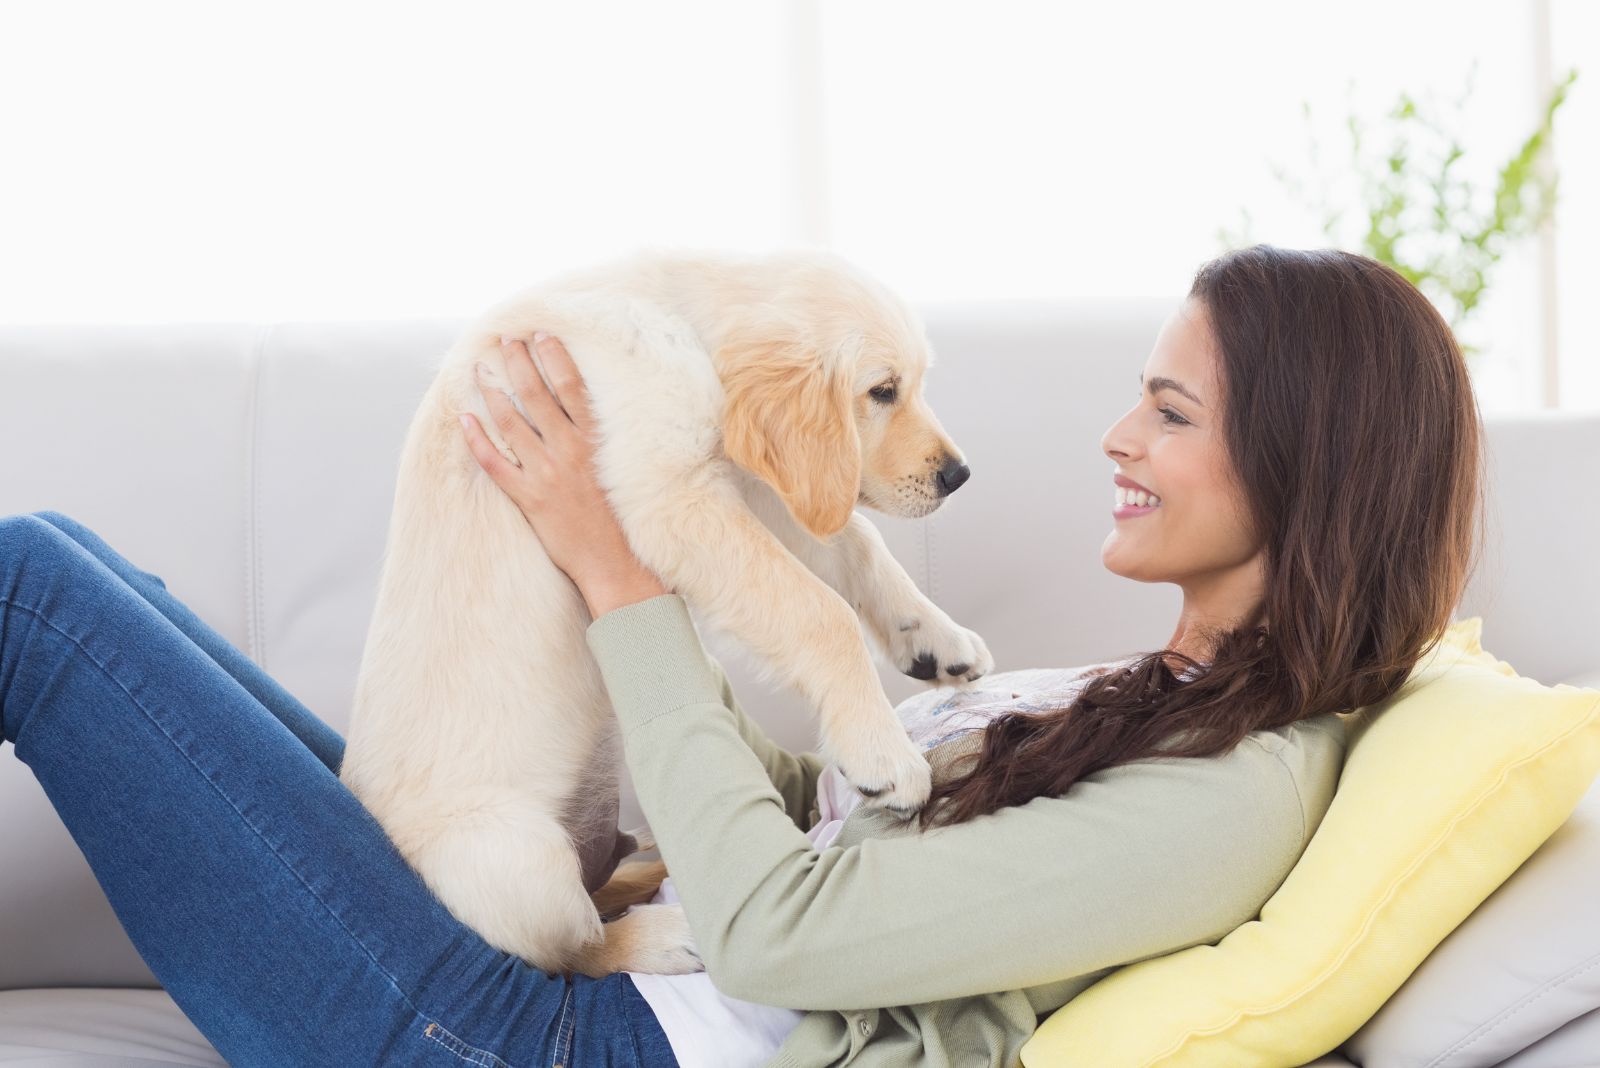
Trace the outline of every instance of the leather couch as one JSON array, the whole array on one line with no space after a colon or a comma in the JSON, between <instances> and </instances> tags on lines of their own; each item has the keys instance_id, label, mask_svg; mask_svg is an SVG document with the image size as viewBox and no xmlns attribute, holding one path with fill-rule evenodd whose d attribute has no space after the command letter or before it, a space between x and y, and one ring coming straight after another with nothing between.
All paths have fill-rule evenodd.
<instances>
[{"instance_id":1,"label":"leather couch","mask_svg":"<svg viewBox=\"0 0 1600 1068\"><path fill-rule=\"evenodd\" d=\"M379 322L0 327L0 515L54 509L86 523L171 590L342 732L375 595L401 440L419 398L464 320ZM1098 446L1102 431L1134 401L1144 360L1175 299L1122 301L945 303L922 308L938 357L926 395L972 467L972 479L934 515L915 521L873 516L899 560L939 605L985 636L1001 669L1086 663L1155 647L1168 637L1180 602L1177 588L1128 582L1102 569L1097 550L1111 524L1111 463ZM125 935L84 860L25 766L0 752L0 1065L215 1065L222 1061L161 989ZM1539 681L1600 685L1600 495L1600 413L1489 417L1491 538L1459 615L1484 615L1484 646ZM1405 1040L1444 1025L1485 1033L1495 1022L1453 1019L1463 1003L1493 1005L1507 965L1493 945L1535 954L1570 945L1576 924L1594 945L1600 907L1585 904L1576 882L1600 872L1600 791L1592 790L1571 820L1424 963L1406 987L1431 975L1428 995L1377 1017L1317 1067L1402 1065ZM1536 1068L1600 1063L1600 958L1554 984L1563 1004L1544 1039L1514 1051L1470 1042L1436 1065L1500 1064ZM745 702L783 745L813 748L814 724L796 696L762 688L740 649L705 635ZM884 687L896 702L923 685L882 667ZM625 779L621 825L643 822Z\"/></svg>"}]
</instances>

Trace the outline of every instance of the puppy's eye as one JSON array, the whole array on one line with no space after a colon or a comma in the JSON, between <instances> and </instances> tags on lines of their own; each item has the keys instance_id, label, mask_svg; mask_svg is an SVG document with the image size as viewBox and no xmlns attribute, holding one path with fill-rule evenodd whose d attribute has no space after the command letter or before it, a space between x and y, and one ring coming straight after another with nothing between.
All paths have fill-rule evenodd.
<instances>
[{"instance_id":1,"label":"puppy's eye","mask_svg":"<svg viewBox=\"0 0 1600 1068\"><path fill-rule=\"evenodd\" d=\"M880 403L891 404L895 401L897 393L895 384L889 383L872 389L868 394Z\"/></svg>"}]
</instances>

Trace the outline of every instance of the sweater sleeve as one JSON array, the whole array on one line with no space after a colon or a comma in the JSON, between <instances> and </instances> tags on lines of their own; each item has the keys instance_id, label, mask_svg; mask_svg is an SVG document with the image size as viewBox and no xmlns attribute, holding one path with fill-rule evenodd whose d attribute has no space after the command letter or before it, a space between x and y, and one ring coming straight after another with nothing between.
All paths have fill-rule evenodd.
<instances>
[{"instance_id":1,"label":"sweater sleeve","mask_svg":"<svg viewBox=\"0 0 1600 1068\"><path fill-rule=\"evenodd\" d=\"M824 767L823 759L814 751L791 753L773 741L739 704L724 670L718 661L707 653L706 658L721 702L735 717L738 733L750 750L756 755L773 787L778 791L787 814L801 831L809 830L809 814L815 806L818 779Z\"/></svg>"},{"instance_id":2,"label":"sweater sleeve","mask_svg":"<svg viewBox=\"0 0 1600 1068\"><path fill-rule=\"evenodd\" d=\"M674 881L708 974L720 992L739 999L788 1008L846 1010L921 1003L1025 988L1215 940L1258 914L1305 848L1299 793L1286 765L1266 747L1246 741L1219 758L1155 758L1110 768L1084 778L1060 797L1043 797L953 826L898 833L816 851L791 817L784 796L740 730L738 713L705 653L681 595L668 593L614 609L591 622L586 634L619 716L625 756L643 810Z\"/></svg>"}]
</instances>

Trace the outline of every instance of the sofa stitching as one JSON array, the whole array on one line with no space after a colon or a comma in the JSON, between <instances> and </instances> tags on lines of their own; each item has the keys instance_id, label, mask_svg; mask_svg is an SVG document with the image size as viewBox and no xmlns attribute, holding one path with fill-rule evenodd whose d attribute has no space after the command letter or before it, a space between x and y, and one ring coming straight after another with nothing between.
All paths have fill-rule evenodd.
<instances>
[{"instance_id":1,"label":"sofa stitching","mask_svg":"<svg viewBox=\"0 0 1600 1068\"><path fill-rule=\"evenodd\" d=\"M264 356L267 340L274 328L269 324L260 329L256 342L251 378L247 440L248 446L245 537L246 563L245 583L247 642L249 655L260 666L265 668L264 623L262 616L261 540L260 529L260 417Z\"/></svg>"},{"instance_id":2,"label":"sofa stitching","mask_svg":"<svg viewBox=\"0 0 1600 1068\"><path fill-rule=\"evenodd\" d=\"M1344 946L1344 953L1298 991L1270 1005L1248 1010L1235 1010L1228 1019L1213 1027L1190 1029L1145 1064L1142 1068L1151 1068L1173 1057L1194 1039L1224 1033L1245 1016L1259 1016L1282 1010L1308 995L1335 973L1348 955L1365 942L1366 935L1377 915L1389 902L1399 885L1403 884L1417 867L1434 855L1460 822L1476 812L1488 798L1499 792L1511 773L1536 761L1580 731L1592 728L1596 711L1600 709L1599 699L1571 727L1510 767L1504 768L1496 780L1465 809L1457 814L1444 829L1389 886L1376 906L1367 912L1362 929Z\"/></svg>"},{"instance_id":3,"label":"sofa stitching","mask_svg":"<svg viewBox=\"0 0 1600 1068\"><path fill-rule=\"evenodd\" d=\"M1537 991L1526 997L1519 1003L1508 1007L1448 1048L1427 1064L1424 1068L1435 1068L1453 1055L1485 1037L1497 1027L1548 994L1600 965L1600 953L1596 953L1561 976L1554 978Z\"/></svg>"}]
</instances>

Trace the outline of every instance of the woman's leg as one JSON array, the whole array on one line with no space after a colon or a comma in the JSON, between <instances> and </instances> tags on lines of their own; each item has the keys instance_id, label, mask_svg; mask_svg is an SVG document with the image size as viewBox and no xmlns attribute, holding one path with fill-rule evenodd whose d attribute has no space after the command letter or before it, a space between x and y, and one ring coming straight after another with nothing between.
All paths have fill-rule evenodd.
<instances>
[{"instance_id":1,"label":"woman's leg","mask_svg":"<svg viewBox=\"0 0 1600 1068\"><path fill-rule=\"evenodd\" d=\"M132 564L89 528L57 510L32 513L69 536L135 590L277 717L322 763L337 775L344 751L344 739L258 665L169 592L163 579Z\"/></svg>"},{"instance_id":2,"label":"woman's leg","mask_svg":"<svg viewBox=\"0 0 1600 1068\"><path fill-rule=\"evenodd\" d=\"M583 1065L672 1063L645 1059L660 1031L624 973L597 980L548 974L490 946L443 908L336 774L338 737L175 600L170 618L95 552L40 515L0 518L0 729L34 773L87 859L134 945L177 1003L232 1065Z\"/></svg>"}]
</instances>

